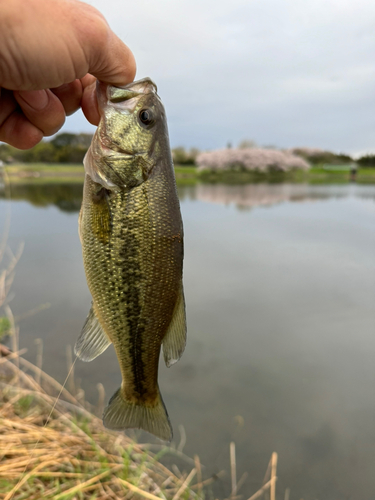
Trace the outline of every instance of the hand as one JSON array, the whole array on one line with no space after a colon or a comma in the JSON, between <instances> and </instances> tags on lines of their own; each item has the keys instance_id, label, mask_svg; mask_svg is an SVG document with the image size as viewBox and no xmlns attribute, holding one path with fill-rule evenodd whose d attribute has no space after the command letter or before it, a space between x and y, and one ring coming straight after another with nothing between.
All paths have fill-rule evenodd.
<instances>
[{"instance_id":1,"label":"hand","mask_svg":"<svg viewBox=\"0 0 375 500\"><path fill-rule=\"evenodd\" d=\"M115 85L124 85L133 81L136 69L134 57L129 48L112 32L104 18L95 8L76 0L0 0L0 140L8 143L20 149L31 148L45 137L56 133L64 124L66 116L71 114L81 107L86 117L91 124L97 125L99 121L95 90L96 79Z\"/></svg>"}]
</instances>

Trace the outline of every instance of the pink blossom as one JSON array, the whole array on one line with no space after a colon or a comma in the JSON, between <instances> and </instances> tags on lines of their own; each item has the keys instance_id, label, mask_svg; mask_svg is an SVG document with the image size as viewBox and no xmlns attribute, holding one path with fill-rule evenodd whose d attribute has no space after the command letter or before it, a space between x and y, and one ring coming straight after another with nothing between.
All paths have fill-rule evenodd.
<instances>
[{"instance_id":1,"label":"pink blossom","mask_svg":"<svg viewBox=\"0 0 375 500\"><path fill-rule=\"evenodd\" d=\"M201 153L197 157L196 161L199 171L206 170L235 170L237 169L267 173L273 171L287 172L295 169L308 170L310 166L305 160L287 151L256 148L247 148L245 149L224 149Z\"/></svg>"}]
</instances>

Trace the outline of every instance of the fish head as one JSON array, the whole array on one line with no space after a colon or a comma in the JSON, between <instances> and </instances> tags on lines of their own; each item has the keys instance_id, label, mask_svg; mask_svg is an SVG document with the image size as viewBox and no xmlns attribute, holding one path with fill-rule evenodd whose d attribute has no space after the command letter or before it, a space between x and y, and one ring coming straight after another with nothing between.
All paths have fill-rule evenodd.
<instances>
[{"instance_id":1,"label":"fish head","mask_svg":"<svg viewBox=\"0 0 375 500\"><path fill-rule=\"evenodd\" d=\"M170 155L167 125L164 107L157 93L157 88L150 78L145 78L122 87L117 87L98 82L97 87L98 102L101 119L89 150L84 161L85 169L92 179L108 189L132 189L147 180L158 160L165 154Z\"/></svg>"}]
</instances>

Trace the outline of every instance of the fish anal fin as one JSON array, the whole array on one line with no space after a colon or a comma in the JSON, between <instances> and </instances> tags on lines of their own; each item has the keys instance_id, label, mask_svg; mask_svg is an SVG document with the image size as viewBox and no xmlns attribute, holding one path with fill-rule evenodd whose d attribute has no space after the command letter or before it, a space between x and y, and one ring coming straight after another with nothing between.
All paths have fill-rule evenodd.
<instances>
[{"instance_id":1,"label":"fish anal fin","mask_svg":"<svg viewBox=\"0 0 375 500\"><path fill-rule=\"evenodd\" d=\"M80 335L74 347L74 351L78 358L84 361L88 362L94 359L107 349L111 342L105 333L95 313L94 306L93 303Z\"/></svg>"},{"instance_id":2,"label":"fish anal fin","mask_svg":"<svg viewBox=\"0 0 375 500\"><path fill-rule=\"evenodd\" d=\"M173 436L173 432L166 409L159 392L157 402L155 406L147 406L141 403L131 403L125 400L121 387L112 397L104 411L103 418L103 423L106 428L114 430L124 430L128 428L134 428L141 429L150 433L162 440L170 442Z\"/></svg>"},{"instance_id":3,"label":"fish anal fin","mask_svg":"<svg viewBox=\"0 0 375 500\"><path fill-rule=\"evenodd\" d=\"M169 367L178 361L182 355L186 345L186 336L187 330L186 323L185 302L182 285L176 304L172 319L167 332L163 340L163 353L166 366Z\"/></svg>"}]
</instances>

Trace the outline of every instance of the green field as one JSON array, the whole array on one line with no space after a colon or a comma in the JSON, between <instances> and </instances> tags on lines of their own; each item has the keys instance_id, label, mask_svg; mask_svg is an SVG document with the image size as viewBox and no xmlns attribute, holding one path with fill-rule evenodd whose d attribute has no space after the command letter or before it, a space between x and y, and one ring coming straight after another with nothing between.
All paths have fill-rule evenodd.
<instances>
[{"instance_id":1,"label":"green field","mask_svg":"<svg viewBox=\"0 0 375 500\"><path fill-rule=\"evenodd\" d=\"M284 173L263 174L254 172L235 172L231 171L211 172L198 172L196 166L185 166L175 165L176 180L178 184L194 185L199 182L208 183L223 183L238 184L256 182L298 182L321 183L345 183L351 180L350 173L344 165L342 169L336 168L329 169L329 166L311 168L308 172L299 171ZM34 163L32 164L13 164L5 167L5 176L11 183L42 183L75 182L82 183L84 176L83 164L52 164ZM356 182L361 183L375 183L375 168L362 168L357 171Z\"/></svg>"},{"instance_id":2,"label":"green field","mask_svg":"<svg viewBox=\"0 0 375 500\"><path fill-rule=\"evenodd\" d=\"M5 179L8 180L12 183L36 183L40 184L47 183L59 183L63 182L68 183L73 183L75 182L82 183L84 179L84 169L82 164L55 164L31 163L29 164L17 164L7 165L5 168Z\"/></svg>"}]
</instances>

